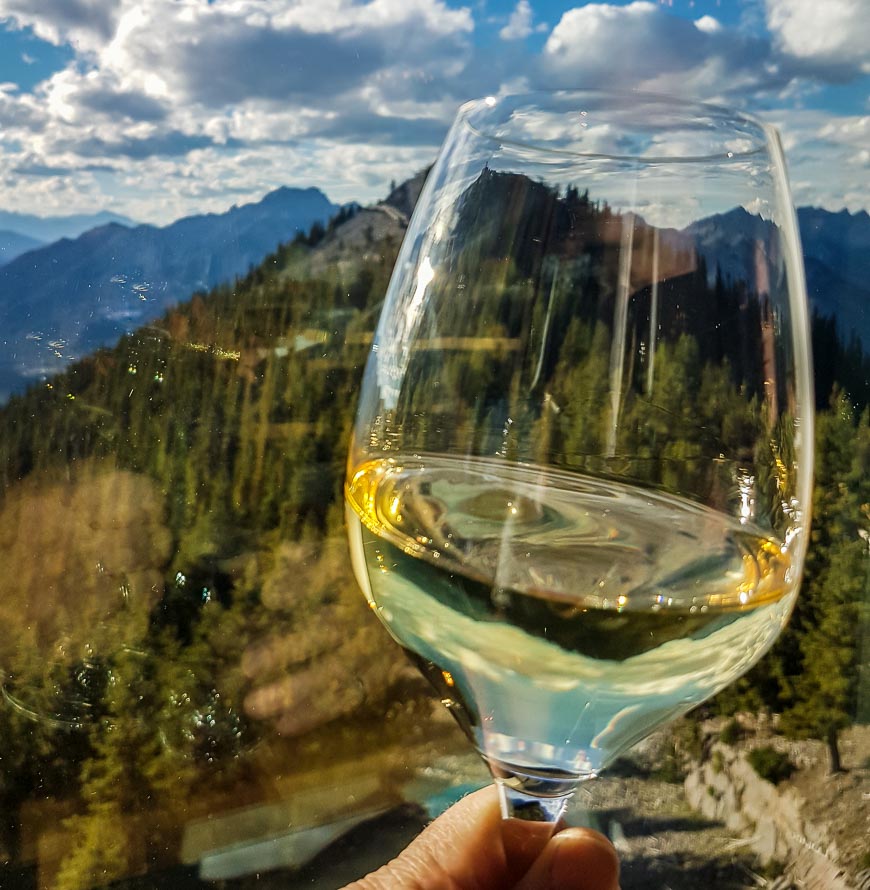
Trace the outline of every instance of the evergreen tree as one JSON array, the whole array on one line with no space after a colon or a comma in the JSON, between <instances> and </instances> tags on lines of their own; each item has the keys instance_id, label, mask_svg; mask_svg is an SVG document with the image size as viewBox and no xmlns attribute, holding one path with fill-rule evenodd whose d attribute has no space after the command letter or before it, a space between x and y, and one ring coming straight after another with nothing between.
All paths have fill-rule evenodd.
<instances>
[{"instance_id":1,"label":"evergreen tree","mask_svg":"<svg viewBox=\"0 0 870 890\"><path fill-rule=\"evenodd\" d=\"M839 732L855 721L858 709L860 644L867 629L867 604L870 597L870 555L867 536L870 529L870 428L866 411L856 426L849 400L836 393L830 411L819 418L817 477L815 503L816 510L814 548L809 561L796 628L800 658L799 671L790 684L781 727L792 735L822 739L828 746L831 771L840 771Z\"/></svg>"}]
</instances>

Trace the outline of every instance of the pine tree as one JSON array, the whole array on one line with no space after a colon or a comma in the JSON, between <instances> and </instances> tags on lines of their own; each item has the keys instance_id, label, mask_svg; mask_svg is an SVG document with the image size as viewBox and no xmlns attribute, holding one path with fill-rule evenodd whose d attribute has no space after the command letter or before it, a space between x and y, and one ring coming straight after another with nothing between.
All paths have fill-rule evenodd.
<instances>
[{"instance_id":1,"label":"pine tree","mask_svg":"<svg viewBox=\"0 0 870 890\"><path fill-rule=\"evenodd\" d=\"M791 681L790 700L781 720L783 729L794 736L823 739L828 747L831 772L840 771L839 732L855 721L858 704L860 643L870 588L870 554L868 550L868 528L870 516L870 434L866 411L856 428L848 399L837 393L830 412L819 418L819 458L817 465L815 549L808 563L806 581L796 629L800 658L800 673Z\"/></svg>"}]
</instances>

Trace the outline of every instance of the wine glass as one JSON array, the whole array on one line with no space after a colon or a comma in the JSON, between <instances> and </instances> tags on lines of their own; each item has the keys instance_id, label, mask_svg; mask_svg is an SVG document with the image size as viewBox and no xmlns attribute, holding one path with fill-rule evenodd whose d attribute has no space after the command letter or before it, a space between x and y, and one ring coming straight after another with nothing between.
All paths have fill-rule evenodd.
<instances>
[{"instance_id":1,"label":"wine glass","mask_svg":"<svg viewBox=\"0 0 870 890\"><path fill-rule=\"evenodd\" d=\"M749 669L777 638L795 602L808 534L812 456L812 389L806 300L798 238L779 139L773 128L741 113L654 95L563 91L482 99L462 106L418 202L394 271L366 369L349 458L345 497L356 579L378 617L427 674L487 763L497 783L504 816L555 823L579 782L596 775L629 746L712 695Z\"/></svg>"}]
</instances>

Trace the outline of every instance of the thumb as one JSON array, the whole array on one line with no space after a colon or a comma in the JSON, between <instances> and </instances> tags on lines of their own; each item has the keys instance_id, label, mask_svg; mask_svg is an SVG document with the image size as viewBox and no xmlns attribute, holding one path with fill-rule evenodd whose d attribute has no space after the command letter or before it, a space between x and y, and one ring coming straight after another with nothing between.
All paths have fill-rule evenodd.
<instances>
[{"instance_id":1,"label":"thumb","mask_svg":"<svg viewBox=\"0 0 870 890\"><path fill-rule=\"evenodd\" d=\"M393 862L349 886L344 890L442 890L446 887L463 890L618 890L618 863L614 849L602 835L587 829L569 828L549 838L551 826L502 818L495 788L490 786L463 799L431 824Z\"/></svg>"},{"instance_id":2,"label":"thumb","mask_svg":"<svg viewBox=\"0 0 870 890\"><path fill-rule=\"evenodd\" d=\"M610 842L601 834L585 828L567 828L552 837L525 876L516 886L516 890L618 890L619 863L616 852Z\"/></svg>"},{"instance_id":3,"label":"thumb","mask_svg":"<svg viewBox=\"0 0 870 890\"><path fill-rule=\"evenodd\" d=\"M379 870L348 886L345 890L432 890L451 886L457 890L497 890L514 885L509 877L511 871L501 832L501 816L495 787L490 786L464 798L432 823L393 861ZM545 845L546 839L524 851L527 856L522 874Z\"/></svg>"}]
</instances>

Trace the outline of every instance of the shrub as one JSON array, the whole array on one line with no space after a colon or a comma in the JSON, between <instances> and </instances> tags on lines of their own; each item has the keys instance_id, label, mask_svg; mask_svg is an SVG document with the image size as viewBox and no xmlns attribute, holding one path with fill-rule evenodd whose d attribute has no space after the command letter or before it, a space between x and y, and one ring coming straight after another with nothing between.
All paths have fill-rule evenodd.
<instances>
[{"instance_id":1,"label":"shrub","mask_svg":"<svg viewBox=\"0 0 870 890\"><path fill-rule=\"evenodd\" d=\"M702 762L704 755L704 743L700 724L690 716L677 721L673 726L672 730L675 752L695 762Z\"/></svg>"},{"instance_id":2,"label":"shrub","mask_svg":"<svg viewBox=\"0 0 870 890\"><path fill-rule=\"evenodd\" d=\"M768 746L752 749L747 755L747 760L756 773L763 779L775 784L790 777L796 768L787 755Z\"/></svg>"},{"instance_id":3,"label":"shrub","mask_svg":"<svg viewBox=\"0 0 870 890\"><path fill-rule=\"evenodd\" d=\"M719 740L724 744L732 746L742 737L742 728L736 718L731 718L723 727L719 734Z\"/></svg>"},{"instance_id":4,"label":"shrub","mask_svg":"<svg viewBox=\"0 0 870 890\"><path fill-rule=\"evenodd\" d=\"M654 780L670 784L682 784L686 776L686 772L676 752L672 750L665 754L657 768L652 771L651 776Z\"/></svg>"}]
</instances>

